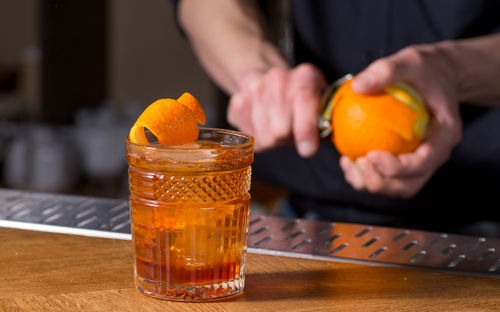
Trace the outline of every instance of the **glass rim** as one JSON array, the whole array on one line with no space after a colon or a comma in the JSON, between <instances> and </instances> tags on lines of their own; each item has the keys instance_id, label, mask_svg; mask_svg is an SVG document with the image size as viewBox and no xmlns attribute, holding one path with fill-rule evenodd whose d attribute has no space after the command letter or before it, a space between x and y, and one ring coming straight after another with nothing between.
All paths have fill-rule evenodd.
<instances>
[{"instance_id":1,"label":"glass rim","mask_svg":"<svg viewBox=\"0 0 500 312\"><path fill-rule=\"evenodd\" d=\"M252 135L242 132L236 130L232 130L217 128L211 128L199 127L199 133L207 133L211 132L213 133L217 132L222 134L235 135L248 138L247 142L240 144L228 146L223 146L219 148L215 148L203 149L206 150L226 150L246 148L253 146L255 142L255 140ZM197 151L200 149L192 148L177 148L170 146L156 145L158 146L144 145L130 142L130 136L128 135L125 140L126 144L134 148L139 148L148 150L175 151L189 152L190 151Z\"/></svg>"}]
</instances>

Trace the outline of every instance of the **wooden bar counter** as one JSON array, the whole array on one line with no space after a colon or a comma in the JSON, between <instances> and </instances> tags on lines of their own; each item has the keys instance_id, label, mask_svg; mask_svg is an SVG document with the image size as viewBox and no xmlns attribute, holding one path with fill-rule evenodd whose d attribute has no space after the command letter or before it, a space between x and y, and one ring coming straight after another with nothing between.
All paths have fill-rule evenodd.
<instances>
[{"instance_id":1,"label":"wooden bar counter","mask_svg":"<svg viewBox=\"0 0 500 312\"><path fill-rule=\"evenodd\" d=\"M257 254L247 254L246 284L243 293L226 299L201 303L189 303L165 301L145 297L135 289L133 277L132 244L128 241L4 228L0 228L0 311L288 311L500 311L500 279L435 272L421 270L282 257Z\"/></svg>"}]
</instances>

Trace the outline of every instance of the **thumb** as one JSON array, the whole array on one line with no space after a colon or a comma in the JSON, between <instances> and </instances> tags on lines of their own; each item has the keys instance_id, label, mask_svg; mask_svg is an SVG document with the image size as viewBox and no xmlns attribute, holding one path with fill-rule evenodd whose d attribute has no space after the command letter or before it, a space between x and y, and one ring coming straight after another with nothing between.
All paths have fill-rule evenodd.
<instances>
[{"instance_id":1,"label":"thumb","mask_svg":"<svg viewBox=\"0 0 500 312\"><path fill-rule=\"evenodd\" d=\"M354 92L363 94L378 91L376 90L375 79L373 73L371 73L369 69L365 69L364 71L355 76L351 84L351 87Z\"/></svg>"},{"instance_id":2,"label":"thumb","mask_svg":"<svg viewBox=\"0 0 500 312\"><path fill-rule=\"evenodd\" d=\"M408 79L414 70L407 58L406 53L396 53L396 54L383 58L377 60L371 64L364 70L354 77L351 85L353 92L365 94L379 91L395 83L395 82Z\"/></svg>"}]
</instances>

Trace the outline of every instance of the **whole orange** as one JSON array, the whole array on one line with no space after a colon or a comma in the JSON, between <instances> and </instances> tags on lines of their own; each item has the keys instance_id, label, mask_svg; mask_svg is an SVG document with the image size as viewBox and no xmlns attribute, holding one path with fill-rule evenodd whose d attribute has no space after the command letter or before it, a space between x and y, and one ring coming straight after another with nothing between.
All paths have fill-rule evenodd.
<instances>
[{"instance_id":1,"label":"whole orange","mask_svg":"<svg viewBox=\"0 0 500 312\"><path fill-rule=\"evenodd\" d=\"M412 152L418 147L425 137L425 133L429 120L429 113L418 93L406 84L399 84L391 86L379 92L368 94L358 94L351 90L351 79L340 87L333 99L332 125L333 129L332 140L340 154L344 155L354 160L359 157L365 155L372 150L382 150L387 151L395 155Z\"/></svg>"}]
</instances>

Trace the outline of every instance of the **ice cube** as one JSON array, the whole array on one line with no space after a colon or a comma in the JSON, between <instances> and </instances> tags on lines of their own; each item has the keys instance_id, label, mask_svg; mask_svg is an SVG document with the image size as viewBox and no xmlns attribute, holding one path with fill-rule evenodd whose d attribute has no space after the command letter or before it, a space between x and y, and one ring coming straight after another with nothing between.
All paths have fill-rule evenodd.
<instances>
[{"instance_id":1,"label":"ice cube","mask_svg":"<svg viewBox=\"0 0 500 312\"><path fill-rule=\"evenodd\" d=\"M220 144L212 142L202 141L196 141L181 145L169 146L165 146L168 151L168 158L174 160L181 162L212 162L216 159L220 152L216 150L223 148Z\"/></svg>"}]
</instances>

